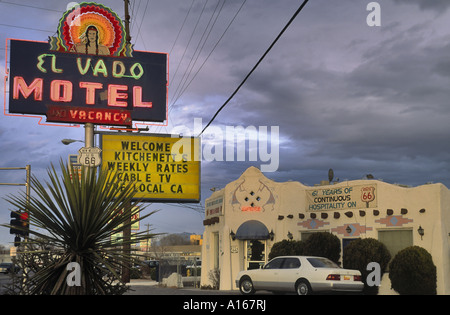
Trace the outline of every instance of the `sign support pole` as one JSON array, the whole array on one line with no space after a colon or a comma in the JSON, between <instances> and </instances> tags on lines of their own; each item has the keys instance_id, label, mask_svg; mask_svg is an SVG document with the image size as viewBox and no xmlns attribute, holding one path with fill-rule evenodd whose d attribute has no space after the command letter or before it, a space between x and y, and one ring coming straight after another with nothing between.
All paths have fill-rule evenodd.
<instances>
[{"instance_id":1,"label":"sign support pole","mask_svg":"<svg viewBox=\"0 0 450 315\"><path fill-rule=\"evenodd\" d=\"M123 231L123 238L125 243L126 243L123 247L123 251L124 255L130 257L131 255L131 246L130 242L131 238L131 212L129 216L126 211L124 212L127 217L125 223L127 227ZM125 19L124 23L126 35L126 42L128 45L131 41L130 28L130 23L129 4L129 0L124 0ZM125 283L130 283L131 279L130 273L131 265L128 259L127 259L122 269L122 281ZM126 206L131 210L131 202Z\"/></svg>"},{"instance_id":2,"label":"sign support pole","mask_svg":"<svg viewBox=\"0 0 450 315\"><path fill-rule=\"evenodd\" d=\"M94 147L94 125L91 123L86 123L85 126L85 146L86 148L90 148Z\"/></svg>"}]
</instances>

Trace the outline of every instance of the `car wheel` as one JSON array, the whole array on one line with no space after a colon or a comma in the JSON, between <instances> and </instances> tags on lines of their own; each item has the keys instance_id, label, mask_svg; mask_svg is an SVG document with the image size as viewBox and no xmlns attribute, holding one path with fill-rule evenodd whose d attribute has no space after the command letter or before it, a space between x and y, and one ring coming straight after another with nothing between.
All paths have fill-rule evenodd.
<instances>
[{"instance_id":1,"label":"car wheel","mask_svg":"<svg viewBox=\"0 0 450 315\"><path fill-rule=\"evenodd\" d=\"M297 283L296 287L296 291L297 295L308 295L312 294L312 290L307 280L299 280Z\"/></svg>"},{"instance_id":2,"label":"car wheel","mask_svg":"<svg viewBox=\"0 0 450 315\"><path fill-rule=\"evenodd\" d=\"M240 280L239 287L240 292L244 295L250 295L255 293L255 288L254 290L253 284L250 278L246 277Z\"/></svg>"}]
</instances>

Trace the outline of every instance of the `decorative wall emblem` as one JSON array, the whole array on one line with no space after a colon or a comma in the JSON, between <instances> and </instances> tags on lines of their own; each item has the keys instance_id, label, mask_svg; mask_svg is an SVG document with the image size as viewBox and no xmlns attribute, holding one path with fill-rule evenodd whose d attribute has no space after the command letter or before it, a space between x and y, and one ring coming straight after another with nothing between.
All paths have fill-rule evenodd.
<instances>
[{"instance_id":1,"label":"decorative wall emblem","mask_svg":"<svg viewBox=\"0 0 450 315\"><path fill-rule=\"evenodd\" d=\"M399 215L395 216L387 216L383 218L376 220L374 221L377 223L383 224L389 227L400 227L404 225L405 224L411 223L415 220L407 218L406 218L402 215Z\"/></svg>"},{"instance_id":2,"label":"decorative wall emblem","mask_svg":"<svg viewBox=\"0 0 450 315\"><path fill-rule=\"evenodd\" d=\"M308 219L308 220L301 222L300 222L296 225L309 229L317 229L330 224L329 222L326 222L322 220L314 219Z\"/></svg>"},{"instance_id":3,"label":"decorative wall emblem","mask_svg":"<svg viewBox=\"0 0 450 315\"><path fill-rule=\"evenodd\" d=\"M237 187L233 193L231 202L234 211L251 212L257 212L272 211L274 210L275 198L270 188L264 183L260 180L258 180L258 184L251 184L243 180Z\"/></svg>"}]
</instances>

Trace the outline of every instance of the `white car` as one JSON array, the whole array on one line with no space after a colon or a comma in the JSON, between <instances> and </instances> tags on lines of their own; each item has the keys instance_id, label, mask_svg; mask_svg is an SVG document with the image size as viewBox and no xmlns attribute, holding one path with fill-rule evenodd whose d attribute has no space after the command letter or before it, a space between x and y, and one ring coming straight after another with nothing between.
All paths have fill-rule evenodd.
<instances>
[{"instance_id":1,"label":"white car","mask_svg":"<svg viewBox=\"0 0 450 315\"><path fill-rule=\"evenodd\" d=\"M362 292L364 285L362 280L360 271L340 268L337 264L326 258L309 256L281 256L273 259L260 269L249 270L239 272L236 281L236 285L242 294L247 295L253 294L258 290L263 290L289 292L294 292L300 295L307 295L316 292L332 291L351 292Z\"/></svg>"}]
</instances>

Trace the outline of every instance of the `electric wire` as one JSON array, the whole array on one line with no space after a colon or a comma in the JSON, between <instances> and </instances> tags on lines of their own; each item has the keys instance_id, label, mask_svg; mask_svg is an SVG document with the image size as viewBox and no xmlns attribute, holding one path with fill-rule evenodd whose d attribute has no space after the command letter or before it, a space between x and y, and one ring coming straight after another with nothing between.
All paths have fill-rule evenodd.
<instances>
[{"instance_id":1,"label":"electric wire","mask_svg":"<svg viewBox=\"0 0 450 315\"><path fill-rule=\"evenodd\" d=\"M223 8L225 1L223 1L219 12L216 17L216 18L210 28L210 25L221 2L221 0L219 0L209 20L207 25L204 30L202 35L197 44L196 48L182 77L181 81L178 85L174 93L176 96L180 88L183 89L184 83L189 77L194 68L199 56L201 53L217 20L218 17ZM208 35L204 38L208 30L209 29ZM174 96L177 100L179 98ZM203 41L203 46L202 44ZM194 60L195 57L195 62Z\"/></svg>"},{"instance_id":2,"label":"electric wire","mask_svg":"<svg viewBox=\"0 0 450 315\"><path fill-rule=\"evenodd\" d=\"M193 0L189 9L185 17L181 27L177 35L175 40L169 53L169 55L171 54L178 40L181 33L184 28L186 21L192 9L195 0Z\"/></svg>"},{"instance_id":3,"label":"electric wire","mask_svg":"<svg viewBox=\"0 0 450 315\"><path fill-rule=\"evenodd\" d=\"M200 137L204 132L208 128L218 115L223 109L233 98L253 73L258 67L268 54L284 33L303 9L305 7L309 0L304 0L303 2L288 22L282 30L269 47L251 70L235 90L232 94L225 102L216 112L198 136Z\"/></svg>"},{"instance_id":4,"label":"electric wire","mask_svg":"<svg viewBox=\"0 0 450 315\"><path fill-rule=\"evenodd\" d=\"M206 0L203 7L201 12L198 18L195 26L192 32L188 42L186 46L180 61L172 78L172 82L175 82L175 79L177 76L178 71L182 63L187 51L188 47L189 47L194 35L196 31L202 16L205 10L208 0Z\"/></svg>"},{"instance_id":5,"label":"electric wire","mask_svg":"<svg viewBox=\"0 0 450 315\"><path fill-rule=\"evenodd\" d=\"M21 26L12 25L3 23L0 23L0 26L8 27L12 28L16 28L28 30L43 32L50 33L55 33L55 31L46 30L29 27Z\"/></svg>"},{"instance_id":6,"label":"electric wire","mask_svg":"<svg viewBox=\"0 0 450 315\"><path fill-rule=\"evenodd\" d=\"M17 5L15 6L27 7L35 9L43 10L48 11L56 12L60 13L64 12L64 11L53 9L48 8L40 7L29 5L16 3L2 0L0 2L0 4Z\"/></svg>"},{"instance_id":7,"label":"electric wire","mask_svg":"<svg viewBox=\"0 0 450 315\"><path fill-rule=\"evenodd\" d=\"M138 20L132 17L135 17L137 12L139 12L139 8L140 8L141 1L140 0L136 9L136 0L133 0L131 3L131 13L130 15L131 19L131 23L130 32L133 33L133 31L136 25L137 21Z\"/></svg>"},{"instance_id":8,"label":"electric wire","mask_svg":"<svg viewBox=\"0 0 450 315\"><path fill-rule=\"evenodd\" d=\"M191 33L189 40L186 46L182 56L178 64L174 74L171 79L170 82L171 82L170 85L172 85L175 80L176 76L186 54L188 48L191 42L193 37L196 32L197 28L205 10L208 0L206 0L204 4L201 12L197 20L194 28L192 32ZM194 4L194 1L193 0L191 7L192 9L192 5ZM189 15L190 9L187 15ZM183 24L182 28L184 26L184 22ZM169 119L170 121L170 116Z\"/></svg>"},{"instance_id":9,"label":"electric wire","mask_svg":"<svg viewBox=\"0 0 450 315\"><path fill-rule=\"evenodd\" d=\"M195 78L199 73L210 57L224 37L225 35L228 31L242 9L247 0L244 0L241 5L220 36L210 51L206 58L197 70L194 75L187 84L186 83L183 89L178 95L174 101L169 105L168 111L169 121L171 121L171 117L170 114L172 110L174 105L178 100L181 97L191 84ZM216 23L217 19L218 19L219 15L217 15L214 23ZM210 28L210 30L208 34L208 38L212 30L212 28ZM162 127L158 127L158 132L160 131ZM205 41L202 47L203 50L203 48L206 42L207 41ZM222 5L221 10L223 9L224 2ZM199 55L198 53L196 61L197 60ZM191 70L190 74L193 71ZM220 10L219 13L220 15Z\"/></svg>"},{"instance_id":10,"label":"electric wire","mask_svg":"<svg viewBox=\"0 0 450 315\"><path fill-rule=\"evenodd\" d=\"M142 25L145 19L145 17L148 7L150 1L148 0L144 10L144 12L142 16L142 19L137 32L137 36L135 37L138 37L141 33L141 31ZM142 39L142 36L141 37ZM144 45L145 47L145 44Z\"/></svg>"},{"instance_id":11,"label":"electric wire","mask_svg":"<svg viewBox=\"0 0 450 315\"><path fill-rule=\"evenodd\" d=\"M227 32L238 15L246 2L246 0L244 0L232 19L211 50L203 62L190 80L185 86L178 96L173 102L172 105L175 104L188 88L199 73L210 57Z\"/></svg>"}]
</instances>

